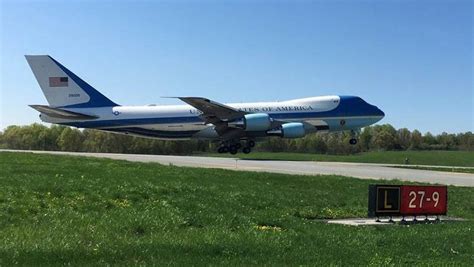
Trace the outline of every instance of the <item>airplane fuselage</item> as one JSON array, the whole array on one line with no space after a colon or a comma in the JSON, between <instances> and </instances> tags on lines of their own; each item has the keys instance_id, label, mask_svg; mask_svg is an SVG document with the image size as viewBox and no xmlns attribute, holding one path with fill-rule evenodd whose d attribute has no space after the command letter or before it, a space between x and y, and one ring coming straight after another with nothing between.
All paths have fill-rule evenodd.
<instances>
[{"instance_id":1,"label":"airplane fuselage","mask_svg":"<svg viewBox=\"0 0 474 267\"><path fill-rule=\"evenodd\" d=\"M123 106L75 109L71 108L64 110L77 111L99 117L95 120L68 120L55 118L42 114L41 118L43 121L83 128L91 128L133 135L163 139L220 139L212 124L207 124L200 118L201 112L190 105L172 105L158 106L150 105L148 106ZM384 117L384 113L376 107L367 103L359 97L351 96L322 96L275 102L239 103L227 104L227 106L249 113L268 113L272 119L291 122L305 122L315 127L308 132L328 132L358 129L373 124Z\"/></svg>"}]
</instances>

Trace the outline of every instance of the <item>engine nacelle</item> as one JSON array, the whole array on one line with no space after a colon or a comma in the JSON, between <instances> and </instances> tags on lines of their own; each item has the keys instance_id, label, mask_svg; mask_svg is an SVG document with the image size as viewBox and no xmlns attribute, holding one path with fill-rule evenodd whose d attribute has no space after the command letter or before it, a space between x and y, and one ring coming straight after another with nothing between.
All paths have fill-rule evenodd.
<instances>
[{"instance_id":1,"label":"engine nacelle","mask_svg":"<svg viewBox=\"0 0 474 267\"><path fill-rule=\"evenodd\" d=\"M306 131L304 126L303 123L297 122L294 122L290 123L286 123L282 125L279 129L268 131L267 134L271 136L279 136L283 138L300 138L305 136L306 135Z\"/></svg>"},{"instance_id":2,"label":"engine nacelle","mask_svg":"<svg viewBox=\"0 0 474 267\"><path fill-rule=\"evenodd\" d=\"M272 125L273 120L268 114L264 113L254 113L252 114L248 114L244 115L243 119L235 122L229 122L228 125L231 126L243 128L246 131L265 131L271 128L271 123Z\"/></svg>"}]
</instances>

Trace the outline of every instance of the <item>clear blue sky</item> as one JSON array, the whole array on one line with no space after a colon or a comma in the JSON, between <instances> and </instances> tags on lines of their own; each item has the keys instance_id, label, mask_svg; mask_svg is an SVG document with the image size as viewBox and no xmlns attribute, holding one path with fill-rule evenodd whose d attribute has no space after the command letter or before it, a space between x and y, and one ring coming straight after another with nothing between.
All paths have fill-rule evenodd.
<instances>
[{"instance_id":1,"label":"clear blue sky","mask_svg":"<svg viewBox=\"0 0 474 267\"><path fill-rule=\"evenodd\" d=\"M203 96L223 102L269 101L330 94L357 95L385 110L386 118L380 122L433 133L474 131L473 44L473 1L335 1L300 2L240 1L226 2L216 1L170 2L148 1L1 1L1 105L0 129L13 124L27 124L39 121L38 114L26 105L47 103L23 56L27 54L49 54L117 103L135 105L154 103L161 104L177 104L176 100L159 98L162 96Z\"/></svg>"}]
</instances>

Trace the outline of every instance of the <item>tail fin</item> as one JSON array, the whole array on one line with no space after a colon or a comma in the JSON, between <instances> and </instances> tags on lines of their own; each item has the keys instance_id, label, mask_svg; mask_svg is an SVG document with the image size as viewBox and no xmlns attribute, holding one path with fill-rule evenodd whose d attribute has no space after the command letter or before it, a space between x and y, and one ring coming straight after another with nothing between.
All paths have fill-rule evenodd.
<instances>
[{"instance_id":1,"label":"tail fin","mask_svg":"<svg viewBox=\"0 0 474 267\"><path fill-rule=\"evenodd\" d=\"M74 108L104 107L111 106L117 106L117 104L113 102L62 65L51 57L47 55L25 55L26 59L36 78L48 102L51 107Z\"/></svg>"}]
</instances>

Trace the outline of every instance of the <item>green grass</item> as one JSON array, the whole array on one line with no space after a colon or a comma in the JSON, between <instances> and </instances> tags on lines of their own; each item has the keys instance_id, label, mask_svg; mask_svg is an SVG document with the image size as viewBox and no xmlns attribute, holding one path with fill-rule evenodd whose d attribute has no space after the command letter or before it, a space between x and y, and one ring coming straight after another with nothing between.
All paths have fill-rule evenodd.
<instances>
[{"instance_id":1,"label":"green grass","mask_svg":"<svg viewBox=\"0 0 474 267\"><path fill-rule=\"evenodd\" d=\"M366 217L368 184L380 182L333 176L302 176L209 169L184 168L148 163L138 163L90 158L1 152L0 157L0 265L106 265L198 265L202 264L225 265L300 265L355 265L428 264L472 265L474 238L474 188L449 186L449 216L465 217L468 221L426 225L353 227L327 224L317 219L357 217Z\"/></svg>"},{"instance_id":2,"label":"green grass","mask_svg":"<svg viewBox=\"0 0 474 267\"><path fill-rule=\"evenodd\" d=\"M405 164L405 158L409 157L409 164L414 165L426 165L451 166L474 167L474 152L464 151L383 151L379 152L369 152L352 155L329 155L321 154L299 153L288 153L282 152L278 153L268 152L253 152L249 154L244 154L240 153L236 155L224 154L211 154L215 156L238 157L244 159L278 160L311 161L324 161L347 162L379 163L392 164Z\"/></svg>"},{"instance_id":3,"label":"green grass","mask_svg":"<svg viewBox=\"0 0 474 267\"><path fill-rule=\"evenodd\" d=\"M474 175L474 168L462 168L456 167L458 168L437 167L431 167L413 166L395 166L398 168L414 169L425 170L439 171L448 172L467 173L473 173Z\"/></svg>"}]
</instances>

